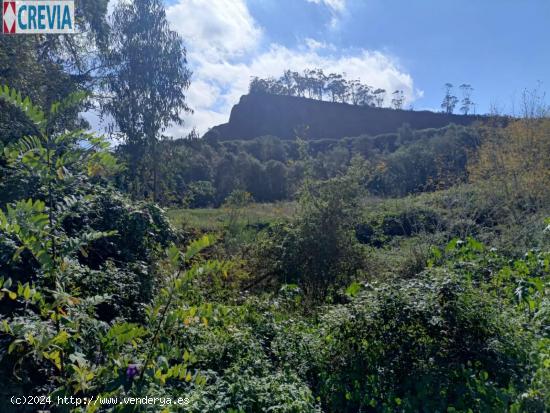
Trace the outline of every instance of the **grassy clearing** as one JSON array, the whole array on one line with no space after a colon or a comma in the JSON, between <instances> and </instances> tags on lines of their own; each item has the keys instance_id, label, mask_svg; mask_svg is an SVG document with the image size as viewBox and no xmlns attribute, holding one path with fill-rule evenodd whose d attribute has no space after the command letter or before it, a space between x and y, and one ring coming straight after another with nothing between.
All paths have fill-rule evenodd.
<instances>
[{"instance_id":1,"label":"grassy clearing","mask_svg":"<svg viewBox=\"0 0 550 413\"><path fill-rule=\"evenodd\" d=\"M204 231L217 231L224 227L228 222L231 211L227 208L184 209L171 209L167 211L168 216L174 226L180 228L194 229ZM238 223L241 225L251 226L271 223L278 220L285 220L292 216L297 206L292 202L279 202L277 203L253 203L238 211Z\"/></svg>"}]
</instances>

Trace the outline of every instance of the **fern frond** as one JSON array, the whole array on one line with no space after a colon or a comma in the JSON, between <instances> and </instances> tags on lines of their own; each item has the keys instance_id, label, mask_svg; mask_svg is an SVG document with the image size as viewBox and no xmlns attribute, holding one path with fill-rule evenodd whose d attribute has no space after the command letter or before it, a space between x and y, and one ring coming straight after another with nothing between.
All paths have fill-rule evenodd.
<instances>
[{"instance_id":1,"label":"fern frond","mask_svg":"<svg viewBox=\"0 0 550 413\"><path fill-rule=\"evenodd\" d=\"M4 153L9 165L15 165L22 162L25 165L35 165L45 154L45 149L40 138L36 136L25 136L4 148Z\"/></svg>"},{"instance_id":2,"label":"fern frond","mask_svg":"<svg viewBox=\"0 0 550 413\"><path fill-rule=\"evenodd\" d=\"M85 100L88 96L87 92L83 91L77 91L71 93L65 98L59 102L53 103L50 108L50 115L53 117L63 113L68 110L74 108Z\"/></svg>"},{"instance_id":3,"label":"fern frond","mask_svg":"<svg viewBox=\"0 0 550 413\"><path fill-rule=\"evenodd\" d=\"M43 133L46 122L46 119L43 111L38 106L34 105L27 96L24 100L21 95L16 89L11 89L6 85L0 87L0 99L2 99L21 110L34 125Z\"/></svg>"}]
</instances>

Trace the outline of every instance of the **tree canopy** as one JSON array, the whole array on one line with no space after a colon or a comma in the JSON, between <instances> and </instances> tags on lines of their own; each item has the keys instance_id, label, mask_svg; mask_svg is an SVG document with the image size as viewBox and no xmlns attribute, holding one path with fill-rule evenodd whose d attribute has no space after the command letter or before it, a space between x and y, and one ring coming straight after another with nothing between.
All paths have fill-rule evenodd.
<instances>
[{"instance_id":1,"label":"tree canopy","mask_svg":"<svg viewBox=\"0 0 550 413\"><path fill-rule=\"evenodd\" d=\"M102 109L113 117L122 139L126 145L129 158L130 173L129 177L135 196L150 188L155 199L157 190L157 143L161 137L160 133L171 124L183 124L182 113L191 111L186 102L185 91L189 86L191 74L186 65L186 50L181 37L169 27L164 7L160 0L136 0L130 3L121 2L113 13L112 29L106 59L109 70L107 85L107 102ZM152 180L144 187L139 187L138 175L141 182ZM151 158L144 162L146 156ZM152 177L147 176L152 172Z\"/></svg>"},{"instance_id":2,"label":"tree canopy","mask_svg":"<svg viewBox=\"0 0 550 413\"><path fill-rule=\"evenodd\" d=\"M405 102L405 96L403 90L396 90L392 92L392 99L386 103L386 90L381 88L375 88L359 81L361 79L347 80L344 74L332 73L326 75L322 69L306 69L301 73L286 69L280 78L271 78L263 79L255 76L250 80L249 93L265 93L304 97L321 100L328 100L332 102L349 103L355 105L361 105L381 107L389 103L393 109L402 109Z\"/></svg>"}]
</instances>

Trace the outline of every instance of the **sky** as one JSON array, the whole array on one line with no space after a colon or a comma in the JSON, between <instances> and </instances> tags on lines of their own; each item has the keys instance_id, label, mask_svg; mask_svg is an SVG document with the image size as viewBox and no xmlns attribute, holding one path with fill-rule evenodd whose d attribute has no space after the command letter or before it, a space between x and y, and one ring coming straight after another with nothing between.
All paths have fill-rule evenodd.
<instances>
[{"instance_id":1,"label":"sky","mask_svg":"<svg viewBox=\"0 0 550 413\"><path fill-rule=\"evenodd\" d=\"M211 127L228 121L231 108L247 90L251 76L280 76L285 69L297 71L321 67L327 72L346 73L347 77L390 91L401 89L405 92L406 108L439 110L444 93L443 85L448 82L457 86L465 82L474 88L473 97L478 113L486 113L495 108L502 112L516 113L522 90L539 86L541 90L550 92L550 0L165 0L167 16L172 28L182 35L186 46L189 66L193 73L191 86L187 93L188 102L195 114L184 116L185 126L169 128L168 134L181 138L193 127L202 135Z\"/></svg>"}]
</instances>

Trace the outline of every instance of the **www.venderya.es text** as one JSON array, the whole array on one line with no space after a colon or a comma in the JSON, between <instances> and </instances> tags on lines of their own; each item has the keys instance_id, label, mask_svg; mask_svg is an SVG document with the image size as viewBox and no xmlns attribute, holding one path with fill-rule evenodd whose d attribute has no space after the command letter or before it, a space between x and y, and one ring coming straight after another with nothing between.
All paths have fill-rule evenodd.
<instances>
[{"instance_id":1,"label":"www.venderya.es text","mask_svg":"<svg viewBox=\"0 0 550 413\"><path fill-rule=\"evenodd\" d=\"M36 405L40 406L65 405L75 406L98 405L132 405L183 406L188 405L190 401L188 397L179 397L175 398L169 397L154 397L150 396L138 397L132 397L126 396L122 397L114 396L107 397L103 396L77 397L73 396L58 397L54 398L47 396L13 396L9 399L12 405Z\"/></svg>"}]
</instances>

